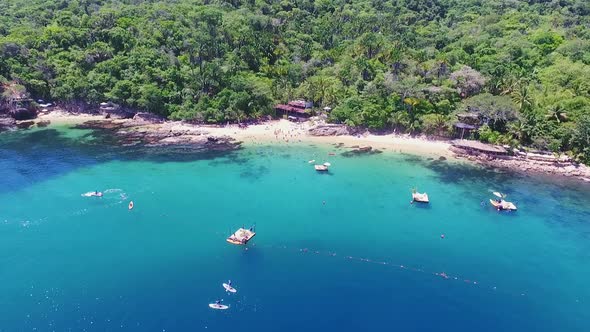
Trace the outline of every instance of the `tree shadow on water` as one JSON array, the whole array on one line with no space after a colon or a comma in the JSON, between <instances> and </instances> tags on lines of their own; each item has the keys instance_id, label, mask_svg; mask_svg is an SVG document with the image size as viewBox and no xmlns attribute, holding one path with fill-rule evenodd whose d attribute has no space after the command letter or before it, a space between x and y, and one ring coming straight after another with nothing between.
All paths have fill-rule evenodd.
<instances>
[{"instance_id":1,"label":"tree shadow on water","mask_svg":"<svg viewBox=\"0 0 590 332\"><path fill-rule=\"evenodd\" d=\"M67 137L61 132L52 128L33 131L20 131L8 132L0 134L0 166L4 173L0 182L0 194L12 191L20 190L29 186L48 179L63 175L81 168L88 167L111 161L147 161L156 163L173 162L189 162L201 160L213 160L223 157L227 157L226 162L241 162L234 151L213 151L201 148L195 149L190 146L152 147L140 145L132 146L122 146L108 131L96 131L74 138Z\"/></svg>"}]
</instances>

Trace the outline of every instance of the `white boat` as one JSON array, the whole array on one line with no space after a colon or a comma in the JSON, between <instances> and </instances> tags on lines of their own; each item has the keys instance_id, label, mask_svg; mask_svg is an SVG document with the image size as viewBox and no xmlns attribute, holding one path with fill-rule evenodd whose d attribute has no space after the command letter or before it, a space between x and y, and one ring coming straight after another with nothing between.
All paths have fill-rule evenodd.
<instances>
[{"instance_id":1,"label":"white boat","mask_svg":"<svg viewBox=\"0 0 590 332\"><path fill-rule=\"evenodd\" d=\"M497 210L516 211L517 209L516 205L511 202L505 200L503 199L507 196L506 195L499 192L493 192L494 197L495 196L499 198L497 199L490 199L490 202L492 206L494 206Z\"/></svg>"},{"instance_id":2,"label":"white boat","mask_svg":"<svg viewBox=\"0 0 590 332\"><path fill-rule=\"evenodd\" d=\"M314 165L315 170L319 172L324 172L328 171L328 166L324 165Z\"/></svg>"},{"instance_id":3,"label":"white boat","mask_svg":"<svg viewBox=\"0 0 590 332\"><path fill-rule=\"evenodd\" d=\"M413 194L412 192L412 197L413 201L421 203L429 203L429 198L427 194L426 193L422 193L414 192Z\"/></svg>"},{"instance_id":4,"label":"white boat","mask_svg":"<svg viewBox=\"0 0 590 332\"><path fill-rule=\"evenodd\" d=\"M499 210L516 211L517 209L517 207L511 202L505 201L500 199L500 201L491 199L490 198L490 202L492 206Z\"/></svg>"},{"instance_id":5,"label":"white boat","mask_svg":"<svg viewBox=\"0 0 590 332\"><path fill-rule=\"evenodd\" d=\"M102 197L103 195L103 193L101 192L88 192L83 194L80 196L87 197Z\"/></svg>"}]
</instances>

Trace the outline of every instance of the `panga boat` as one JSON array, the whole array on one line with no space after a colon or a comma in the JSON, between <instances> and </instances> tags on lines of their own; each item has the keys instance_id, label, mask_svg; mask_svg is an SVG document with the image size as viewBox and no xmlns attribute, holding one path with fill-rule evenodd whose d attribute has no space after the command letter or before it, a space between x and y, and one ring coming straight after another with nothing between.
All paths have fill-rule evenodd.
<instances>
[{"instance_id":1,"label":"panga boat","mask_svg":"<svg viewBox=\"0 0 590 332\"><path fill-rule=\"evenodd\" d=\"M235 233L231 235L226 239L229 243L237 245L244 245L257 234L251 230L242 228L239 228Z\"/></svg>"},{"instance_id":2,"label":"panga boat","mask_svg":"<svg viewBox=\"0 0 590 332\"><path fill-rule=\"evenodd\" d=\"M505 201L501 199L499 200L490 199L490 202L492 206L499 210L504 210L513 211L517 210L517 207L511 202Z\"/></svg>"},{"instance_id":3,"label":"panga boat","mask_svg":"<svg viewBox=\"0 0 590 332\"><path fill-rule=\"evenodd\" d=\"M421 203L429 203L429 198L427 194L428 193L422 193L414 192L413 191L412 196L413 201Z\"/></svg>"}]
</instances>

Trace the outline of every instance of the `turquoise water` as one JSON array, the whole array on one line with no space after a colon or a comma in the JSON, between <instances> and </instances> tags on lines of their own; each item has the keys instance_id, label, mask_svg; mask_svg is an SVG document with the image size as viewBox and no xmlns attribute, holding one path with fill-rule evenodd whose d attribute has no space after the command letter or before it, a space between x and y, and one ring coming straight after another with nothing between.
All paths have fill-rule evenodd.
<instances>
[{"instance_id":1,"label":"turquoise water","mask_svg":"<svg viewBox=\"0 0 590 332\"><path fill-rule=\"evenodd\" d=\"M0 134L0 244L0 309L0 331L227 331L238 328L243 331L352 331L377 329L415 331L590 331L590 286L590 186L571 181L506 174L448 162L396 154L346 158L339 155L343 151L330 146L252 146L227 155L159 154L124 150L105 145L87 132L49 129ZM498 213L485 203L493 190L505 191L520 209L515 213ZM255 224L258 234L246 249L224 242L231 230ZM416 187L429 193L431 206L409 205L411 187ZM331 161L331 174L317 174L306 161L312 159ZM231 307L226 311L210 310L207 304L221 298ZM224 294L221 283L230 278L238 291L235 295ZM81 197L82 192L104 190L104 198ZM135 201L135 210L127 210L129 200ZM449 279L435 275L445 271Z\"/></svg>"}]
</instances>

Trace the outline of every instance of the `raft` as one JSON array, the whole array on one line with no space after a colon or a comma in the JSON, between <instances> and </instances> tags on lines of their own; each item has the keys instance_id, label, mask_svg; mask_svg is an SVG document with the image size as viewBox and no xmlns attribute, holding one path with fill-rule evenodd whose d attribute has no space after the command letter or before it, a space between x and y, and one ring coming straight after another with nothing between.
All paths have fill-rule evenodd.
<instances>
[{"instance_id":1,"label":"raft","mask_svg":"<svg viewBox=\"0 0 590 332\"><path fill-rule=\"evenodd\" d=\"M412 198L414 202L425 203L429 203L429 198L427 194L425 193L412 193Z\"/></svg>"},{"instance_id":2,"label":"raft","mask_svg":"<svg viewBox=\"0 0 590 332\"><path fill-rule=\"evenodd\" d=\"M490 201L491 205L495 208L499 210L515 211L518 209L517 208L512 202L508 202L503 200L500 202L499 202L496 200L490 199Z\"/></svg>"},{"instance_id":3,"label":"raft","mask_svg":"<svg viewBox=\"0 0 590 332\"><path fill-rule=\"evenodd\" d=\"M226 240L228 242L232 244L239 245L244 245L256 235L256 233L250 230L242 228L240 228L233 234L229 236Z\"/></svg>"}]
</instances>

